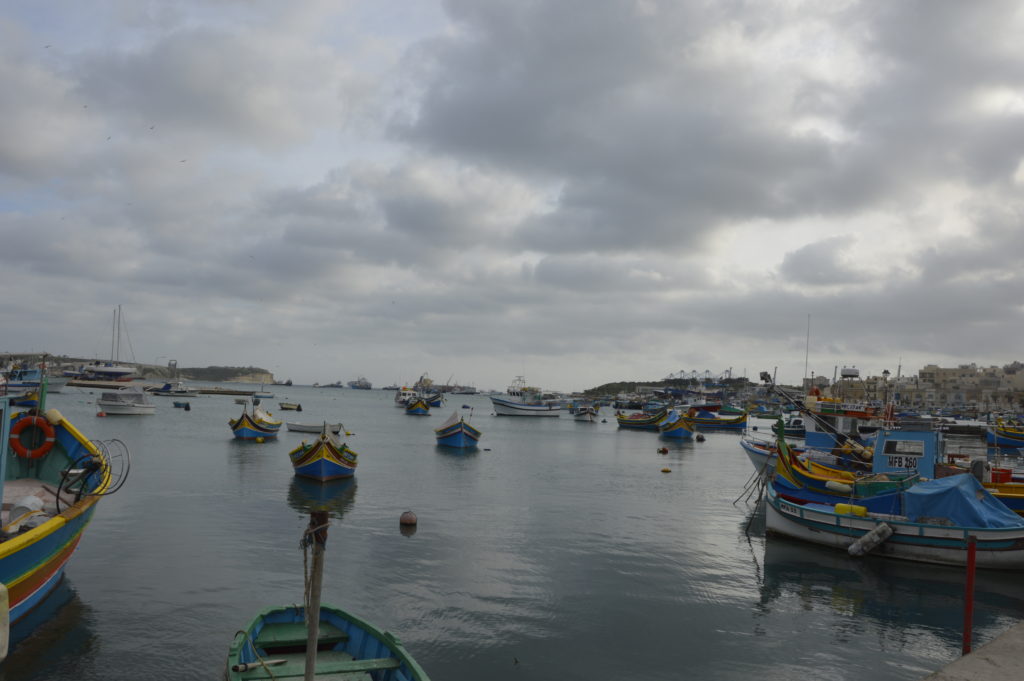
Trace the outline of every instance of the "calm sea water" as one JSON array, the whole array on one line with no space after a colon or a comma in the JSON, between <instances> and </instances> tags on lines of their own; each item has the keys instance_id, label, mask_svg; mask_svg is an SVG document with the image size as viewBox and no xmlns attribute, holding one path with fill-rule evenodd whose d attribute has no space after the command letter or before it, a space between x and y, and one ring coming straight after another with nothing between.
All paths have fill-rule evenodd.
<instances>
[{"instance_id":1,"label":"calm sea water","mask_svg":"<svg viewBox=\"0 0 1024 681\"><path fill-rule=\"evenodd\" d=\"M302 403L303 412L275 412L289 421L341 420L354 435L347 442L361 454L357 477L333 498L323 598L396 633L435 681L558 679L917 679L959 656L963 575L960 570L867 559L763 536L763 515L736 500L753 470L733 433L710 433L704 443L667 444L652 433L619 431L609 409L606 423L495 417L485 396L453 396L429 417L411 417L393 406L391 392L274 386L274 400ZM131 475L118 495L102 499L56 600L64 604L46 627L16 647L0 671L2 680L220 679L229 641L254 614L268 605L302 602L303 560L299 542L316 489L295 483L286 452L304 437L290 432L263 444L234 441L226 422L242 410L230 397L193 397L189 413L172 407L171 398L159 398L156 416L97 418L94 394L72 389L49 399L91 439L121 438L133 452ZM1015 575L979 572L975 624L976 646L1003 632L1024 613L1024 583ZM474 407L472 422L484 432L479 451L459 454L436 448L432 428L464 404ZM419 515L419 527L412 537L400 533L399 515L407 509Z\"/></svg>"}]
</instances>

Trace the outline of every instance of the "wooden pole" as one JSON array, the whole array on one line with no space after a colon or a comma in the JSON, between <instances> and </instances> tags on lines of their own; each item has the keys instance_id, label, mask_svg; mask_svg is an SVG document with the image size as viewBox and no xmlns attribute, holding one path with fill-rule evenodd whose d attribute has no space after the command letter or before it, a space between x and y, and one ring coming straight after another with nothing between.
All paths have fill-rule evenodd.
<instances>
[{"instance_id":1,"label":"wooden pole","mask_svg":"<svg viewBox=\"0 0 1024 681\"><path fill-rule=\"evenodd\" d=\"M976 559L976 536L968 536L967 555L967 571L965 587L965 603L963 632L962 655L971 653L972 627L974 600L974 590Z\"/></svg>"},{"instance_id":2,"label":"wooden pole","mask_svg":"<svg viewBox=\"0 0 1024 681\"><path fill-rule=\"evenodd\" d=\"M316 663L319 628L320 602L324 562L324 555L327 537L327 529L329 518L327 511L312 511L310 517L309 531L312 535L312 542L313 562L310 583L310 591L306 607L307 638L304 681L314 681L316 670Z\"/></svg>"}]
</instances>

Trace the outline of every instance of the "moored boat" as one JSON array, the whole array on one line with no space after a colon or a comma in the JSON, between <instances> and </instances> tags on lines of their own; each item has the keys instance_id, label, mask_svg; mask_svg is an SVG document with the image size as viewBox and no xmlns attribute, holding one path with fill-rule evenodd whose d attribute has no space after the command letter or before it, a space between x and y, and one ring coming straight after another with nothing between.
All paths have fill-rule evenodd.
<instances>
[{"instance_id":1,"label":"moored boat","mask_svg":"<svg viewBox=\"0 0 1024 681\"><path fill-rule=\"evenodd\" d=\"M989 426L986 430L986 441L988 445L1004 448L1011 448L1024 449L1024 429L1006 425L1000 423L995 426Z\"/></svg>"},{"instance_id":2,"label":"moored boat","mask_svg":"<svg viewBox=\"0 0 1024 681\"><path fill-rule=\"evenodd\" d=\"M15 640L28 634L42 622L33 623L28 613L45 613L47 600L61 582L66 567L80 542L101 497L116 492L127 477L130 458L121 441L91 442L57 410L13 412L6 396L0 396L0 441L3 447L5 476L0 479L0 495L4 502L0 520L4 533L0 535L0 587L2 619L14 627Z\"/></svg>"},{"instance_id":3,"label":"moored boat","mask_svg":"<svg viewBox=\"0 0 1024 681\"><path fill-rule=\"evenodd\" d=\"M717 416L711 412L691 408L684 418L694 427L698 430L704 431L717 430L743 430L747 427L748 414L744 412L743 414L733 417L723 418Z\"/></svg>"},{"instance_id":4,"label":"moored boat","mask_svg":"<svg viewBox=\"0 0 1024 681\"><path fill-rule=\"evenodd\" d=\"M657 428L661 437L672 439L692 439L694 432L693 428L686 419L682 418L680 414L674 410L670 410L666 416L657 424Z\"/></svg>"},{"instance_id":5,"label":"moored boat","mask_svg":"<svg viewBox=\"0 0 1024 681\"><path fill-rule=\"evenodd\" d=\"M278 402L280 410L302 411L301 404L297 403L283 402Z\"/></svg>"},{"instance_id":6,"label":"moored boat","mask_svg":"<svg viewBox=\"0 0 1024 681\"><path fill-rule=\"evenodd\" d=\"M245 405L243 411L238 419L229 420L229 425L236 439L251 440L263 440L277 437L278 431L281 425L281 421L273 418L270 414L254 404L251 415Z\"/></svg>"},{"instance_id":7,"label":"moored boat","mask_svg":"<svg viewBox=\"0 0 1024 681\"><path fill-rule=\"evenodd\" d=\"M372 383L364 377L359 377L356 379L347 383L350 389L368 390L372 389Z\"/></svg>"},{"instance_id":8,"label":"moored boat","mask_svg":"<svg viewBox=\"0 0 1024 681\"><path fill-rule=\"evenodd\" d=\"M101 411L109 415L150 415L155 413L157 407L144 391L133 388L124 388L114 392L103 392L95 402Z\"/></svg>"},{"instance_id":9,"label":"moored boat","mask_svg":"<svg viewBox=\"0 0 1024 681\"><path fill-rule=\"evenodd\" d=\"M645 430L657 432L659 423L667 417L668 413L668 409L661 409L652 413L644 412L639 412L627 414L623 412L616 411L616 417L619 427L624 429Z\"/></svg>"},{"instance_id":10,"label":"moored boat","mask_svg":"<svg viewBox=\"0 0 1024 681\"><path fill-rule=\"evenodd\" d=\"M600 406L589 402L580 402L572 405L568 410L570 415L572 415L574 420L584 422L592 423L596 422L599 414Z\"/></svg>"},{"instance_id":11,"label":"moored boat","mask_svg":"<svg viewBox=\"0 0 1024 681\"><path fill-rule=\"evenodd\" d=\"M476 447L482 434L479 430L468 423L466 418L453 411L452 415L439 428L435 429L435 434L438 445L455 448L471 448Z\"/></svg>"},{"instance_id":12,"label":"moored boat","mask_svg":"<svg viewBox=\"0 0 1024 681\"><path fill-rule=\"evenodd\" d=\"M329 426L325 422L317 439L311 443L303 442L288 454L296 475L320 481L326 481L354 476L358 454L339 441L330 430Z\"/></svg>"},{"instance_id":13,"label":"moored boat","mask_svg":"<svg viewBox=\"0 0 1024 681\"><path fill-rule=\"evenodd\" d=\"M503 416L559 417L561 410L561 404L554 400L545 400L541 391L537 388L527 386L522 376L517 376L511 385L507 389L505 397L490 396L496 415Z\"/></svg>"},{"instance_id":14,"label":"moored boat","mask_svg":"<svg viewBox=\"0 0 1024 681\"><path fill-rule=\"evenodd\" d=\"M318 424L291 422L285 422L286 429L291 432L318 433L322 431L324 426L323 424ZM344 426L340 423L326 423L328 430L336 435L343 431ZM345 435L352 435L346 431Z\"/></svg>"},{"instance_id":15,"label":"moored boat","mask_svg":"<svg viewBox=\"0 0 1024 681\"><path fill-rule=\"evenodd\" d=\"M320 600L329 515L327 509L310 512L310 522L301 542L305 556L312 552L312 559L304 558L303 564L311 566L304 574L305 591L302 605L273 606L261 611L242 629L235 634L227 655L225 677L227 681L249 681L255 679L301 678L340 681L347 679L373 681L429 681L429 677L394 636L363 619L332 605L322 604Z\"/></svg>"},{"instance_id":16,"label":"moored boat","mask_svg":"<svg viewBox=\"0 0 1024 681\"><path fill-rule=\"evenodd\" d=\"M405 404L405 413L408 415L428 415L429 413L430 407L425 400L420 397L416 397Z\"/></svg>"}]
</instances>

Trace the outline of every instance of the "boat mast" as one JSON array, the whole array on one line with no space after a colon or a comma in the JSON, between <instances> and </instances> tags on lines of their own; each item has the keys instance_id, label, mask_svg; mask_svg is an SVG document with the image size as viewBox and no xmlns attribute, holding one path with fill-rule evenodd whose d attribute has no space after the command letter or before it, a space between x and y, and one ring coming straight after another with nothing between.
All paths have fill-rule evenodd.
<instances>
[{"instance_id":1,"label":"boat mast","mask_svg":"<svg viewBox=\"0 0 1024 681\"><path fill-rule=\"evenodd\" d=\"M316 674L317 645L319 636L320 606L325 550L329 520L328 511L311 511L310 522L304 539L307 545L312 545L313 563L307 589L305 613L307 628L307 638L304 681L314 681Z\"/></svg>"}]
</instances>

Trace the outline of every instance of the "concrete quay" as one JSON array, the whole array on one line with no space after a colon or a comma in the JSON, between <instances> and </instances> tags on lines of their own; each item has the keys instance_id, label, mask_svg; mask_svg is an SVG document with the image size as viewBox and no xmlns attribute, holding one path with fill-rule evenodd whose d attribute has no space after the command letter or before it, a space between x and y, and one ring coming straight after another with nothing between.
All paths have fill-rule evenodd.
<instances>
[{"instance_id":1,"label":"concrete quay","mask_svg":"<svg viewBox=\"0 0 1024 681\"><path fill-rule=\"evenodd\" d=\"M990 642L974 650L969 654L954 661L941 670L926 677L921 681L1019 681L1024 678L1024 621L1014 626Z\"/></svg>"}]
</instances>

